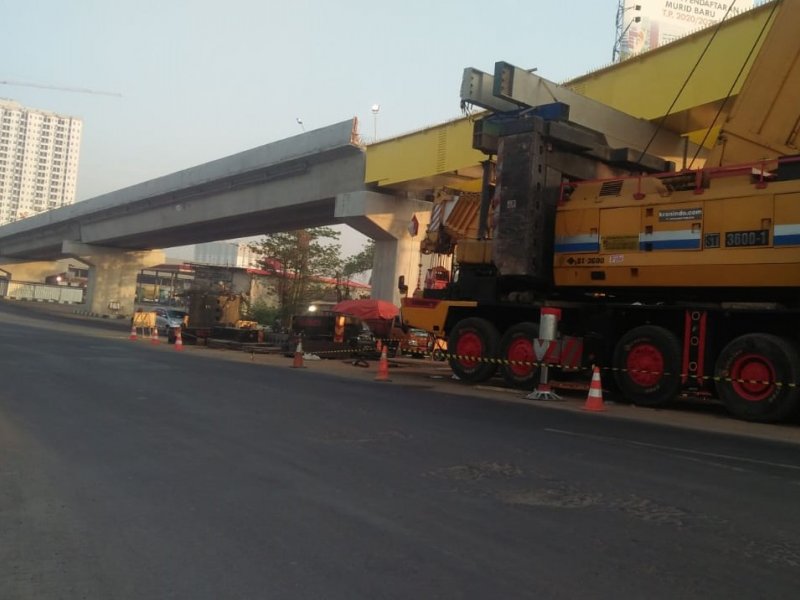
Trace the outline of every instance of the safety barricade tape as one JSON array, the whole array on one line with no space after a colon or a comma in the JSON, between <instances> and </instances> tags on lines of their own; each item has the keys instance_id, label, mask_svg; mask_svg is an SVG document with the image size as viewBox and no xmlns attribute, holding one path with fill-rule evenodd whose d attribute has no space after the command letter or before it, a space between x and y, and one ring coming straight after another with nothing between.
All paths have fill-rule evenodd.
<instances>
[{"instance_id":1,"label":"safety barricade tape","mask_svg":"<svg viewBox=\"0 0 800 600\"><path fill-rule=\"evenodd\" d=\"M763 385L774 385L779 388L785 387L792 389L800 387L800 383L753 379L737 378L695 374L675 373L650 370L596 365L600 370L615 373L631 373L672 377L678 377L706 381ZM496 357L488 357L451 354L443 351L444 360L461 360L499 365L521 366L557 368L566 368L573 372L582 371L592 372L592 367L562 365L558 363L550 363L543 361L525 361L505 359ZM348 348L340 350L307 351L307 353L322 356L334 354L346 354L352 356L362 356L372 354L373 350L369 350ZM396 338L388 338L379 340L384 345L388 342L399 342L403 340ZM421 352L422 356L430 357L433 353L427 352ZM381 354L376 347L375 354Z\"/></svg>"},{"instance_id":2,"label":"safety barricade tape","mask_svg":"<svg viewBox=\"0 0 800 600\"><path fill-rule=\"evenodd\" d=\"M774 385L779 388L786 386L791 389L800 387L800 382L789 382L753 379L737 378L705 375L678 373L640 369L634 369L596 365L602 371L643 374L687 378L697 380L720 382L768 385ZM557 368L566 368L572 371L592 371L592 367L572 366L540 361L523 361L498 358L467 355L460 355L445 353L445 360L462 360L472 362L480 362L499 365L522 366Z\"/></svg>"},{"instance_id":3,"label":"safety barricade tape","mask_svg":"<svg viewBox=\"0 0 800 600\"><path fill-rule=\"evenodd\" d=\"M313 355L344 354L352 356L358 356L373 355L378 356L380 352L373 350L353 349L351 348L339 350L309 350L304 348L302 353ZM286 354L295 352L293 351L287 351Z\"/></svg>"}]
</instances>

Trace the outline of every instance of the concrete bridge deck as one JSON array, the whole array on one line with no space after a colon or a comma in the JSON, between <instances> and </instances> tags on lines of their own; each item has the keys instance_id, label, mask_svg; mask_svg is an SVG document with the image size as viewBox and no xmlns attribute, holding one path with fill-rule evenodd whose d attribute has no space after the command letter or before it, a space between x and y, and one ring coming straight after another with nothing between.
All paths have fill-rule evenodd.
<instances>
[{"instance_id":1,"label":"concrete bridge deck","mask_svg":"<svg viewBox=\"0 0 800 600\"><path fill-rule=\"evenodd\" d=\"M0 256L8 258L53 259L64 255L63 242L67 241L126 250L148 250L335 223L335 201L337 194L364 190L364 150L354 141L354 121L345 121L328 127L252 149L0 227Z\"/></svg>"}]
</instances>

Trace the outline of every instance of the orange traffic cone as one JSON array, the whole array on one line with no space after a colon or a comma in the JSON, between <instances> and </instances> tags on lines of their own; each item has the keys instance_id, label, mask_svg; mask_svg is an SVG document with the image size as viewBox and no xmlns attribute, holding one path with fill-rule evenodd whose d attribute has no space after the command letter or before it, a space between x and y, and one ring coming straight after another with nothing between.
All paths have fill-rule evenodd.
<instances>
[{"instance_id":1,"label":"orange traffic cone","mask_svg":"<svg viewBox=\"0 0 800 600\"><path fill-rule=\"evenodd\" d=\"M389 377L388 360L386 346L383 346L379 362L378 371L374 381L390 381Z\"/></svg>"},{"instance_id":2,"label":"orange traffic cone","mask_svg":"<svg viewBox=\"0 0 800 600\"><path fill-rule=\"evenodd\" d=\"M134 322L132 322L130 336L129 334L129 339L133 341L137 341L137 332L136 327Z\"/></svg>"},{"instance_id":3,"label":"orange traffic cone","mask_svg":"<svg viewBox=\"0 0 800 600\"><path fill-rule=\"evenodd\" d=\"M606 410L604 404L602 393L602 388L599 368L597 366L593 366L593 373L591 382L586 401L583 410L595 412L601 412Z\"/></svg>"},{"instance_id":4,"label":"orange traffic cone","mask_svg":"<svg viewBox=\"0 0 800 600\"><path fill-rule=\"evenodd\" d=\"M154 328L151 328L151 344L154 345L158 345L160 341L158 335L158 331L156 327L152 327Z\"/></svg>"},{"instance_id":5,"label":"orange traffic cone","mask_svg":"<svg viewBox=\"0 0 800 600\"><path fill-rule=\"evenodd\" d=\"M302 341L300 340L297 345L293 361L292 368L305 368L304 365L303 356L304 352L302 346Z\"/></svg>"},{"instance_id":6,"label":"orange traffic cone","mask_svg":"<svg viewBox=\"0 0 800 600\"><path fill-rule=\"evenodd\" d=\"M177 327L176 330L175 349L177 351L182 351L183 349L183 344L181 331L181 327Z\"/></svg>"}]
</instances>

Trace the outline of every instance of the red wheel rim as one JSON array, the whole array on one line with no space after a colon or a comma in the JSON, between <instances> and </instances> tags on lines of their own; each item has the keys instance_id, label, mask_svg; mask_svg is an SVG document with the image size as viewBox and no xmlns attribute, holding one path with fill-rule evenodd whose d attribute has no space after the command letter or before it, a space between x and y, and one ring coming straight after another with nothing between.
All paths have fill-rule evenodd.
<instances>
[{"instance_id":1,"label":"red wheel rim","mask_svg":"<svg viewBox=\"0 0 800 600\"><path fill-rule=\"evenodd\" d=\"M657 384L662 378L664 370L664 358L662 352L656 345L649 343L641 343L636 345L628 352L626 360L626 366L630 379L637 385L644 387L651 387Z\"/></svg>"},{"instance_id":2,"label":"red wheel rim","mask_svg":"<svg viewBox=\"0 0 800 600\"><path fill-rule=\"evenodd\" d=\"M478 364L478 360L471 360L463 357L474 357L478 358L482 356L484 347L482 338L478 334L471 332L466 332L459 336L456 348L456 353L459 357L459 363L465 367L472 368Z\"/></svg>"},{"instance_id":3,"label":"red wheel rim","mask_svg":"<svg viewBox=\"0 0 800 600\"><path fill-rule=\"evenodd\" d=\"M524 377L528 376L534 371L535 367L532 363L534 362L533 346L532 341L524 337L519 337L512 340L507 350L506 358L509 362L509 369L516 377ZM526 363L524 364L514 364L516 363Z\"/></svg>"},{"instance_id":4,"label":"red wheel rim","mask_svg":"<svg viewBox=\"0 0 800 600\"><path fill-rule=\"evenodd\" d=\"M738 356L734 361L730 370L730 374L733 389L739 397L752 402L759 402L769 397L773 392L776 380L774 366L769 359L759 354L748 353Z\"/></svg>"}]
</instances>

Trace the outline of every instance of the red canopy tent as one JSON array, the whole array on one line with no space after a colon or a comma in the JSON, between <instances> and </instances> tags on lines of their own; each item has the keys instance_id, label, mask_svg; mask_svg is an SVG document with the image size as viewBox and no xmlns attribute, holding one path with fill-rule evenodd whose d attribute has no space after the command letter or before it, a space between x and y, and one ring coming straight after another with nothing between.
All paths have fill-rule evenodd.
<instances>
[{"instance_id":1,"label":"red canopy tent","mask_svg":"<svg viewBox=\"0 0 800 600\"><path fill-rule=\"evenodd\" d=\"M381 300L365 299L357 300L345 300L338 303L332 308L333 312L337 312L352 315L365 320L379 319L384 320L392 320L395 316L399 315L399 308L390 302Z\"/></svg>"}]
</instances>

